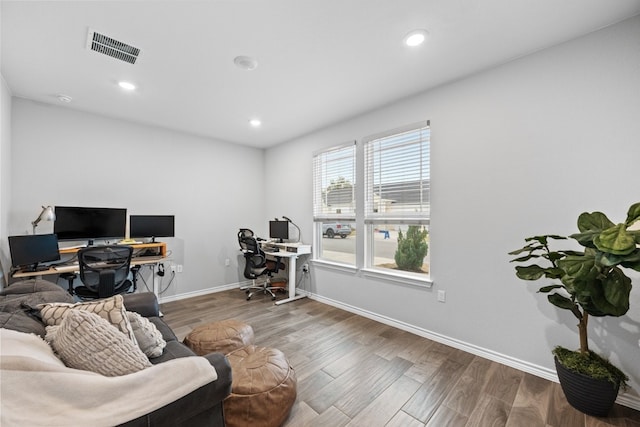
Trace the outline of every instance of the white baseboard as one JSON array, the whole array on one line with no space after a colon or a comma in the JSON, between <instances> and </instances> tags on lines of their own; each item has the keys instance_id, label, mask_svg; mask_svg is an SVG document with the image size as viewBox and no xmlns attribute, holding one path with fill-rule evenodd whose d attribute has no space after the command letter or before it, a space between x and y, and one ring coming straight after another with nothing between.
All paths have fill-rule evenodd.
<instances>
[{"instance_id":1,"label":"white baseboard","mask_svg":"<svg viewBox=\"0 0 640 427\"><path fill-rule=\"evenodd\" d=\"M616 403L640 411L640 396L634 396L628 393L622 393L617 396Z\"/></svg>"},{"instance_id":2,"label":"white baseboard","mask_svg":"<svg viewBox=\"0 0 640 427\"><path fill-rule=\"evenodd\" d=\"M379 322L449 346L511 367L554 382L558 383L559 381L555 370L550 369L524 361L490 350L468 343L439 334L419 327L346 304L338 301L305 291L299 290L299 294L304 294L311 299L348 311ZM640 410L640 397L632 395L628 393L620 393L617 398L616 403L636 410Z\"/></svg>"},{"instance_id":3,"label":"white baseboard","mask_svg":"<svg viewBox=\"0 0 640 427\"><path fill-rule=\"evenodd\" d=\"M217 286L212 288L170 296L164 297L159 297L159 303L163 303L175 301L209 294L216 293L233 289L236 289L242 286L253 283L250 281L242 281L244 282L239 282Z\"/></svg>"}]
</instances>

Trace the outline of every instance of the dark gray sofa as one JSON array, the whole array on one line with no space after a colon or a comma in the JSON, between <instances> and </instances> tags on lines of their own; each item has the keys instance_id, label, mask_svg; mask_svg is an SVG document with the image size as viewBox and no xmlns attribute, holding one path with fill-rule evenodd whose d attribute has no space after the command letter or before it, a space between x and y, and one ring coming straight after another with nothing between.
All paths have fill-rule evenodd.
<instances>
[{"instance_id":1,"label":"dark gray sofa","mask_svg":"<svg viewBox=\"0 0 640 427\"><path fill-rule=\"evenodd\" d=\"M212 353L204 357L216 368L218 379L157 410L122 424L129 427L170 426L225 426L222 401L231 393L231 368L225 356L219 353ZM43 337L45 333L45 326L37 317L37 311L28 309L47 302L74 302L72 297L60 287L53 283L38 279L33 279L15 283L0 292L0 327L27 333L33 333ZM196 355L190 349L181 343L159 315L158 301L153 293L124 294L125 307L129 311L134 311L148 318L160 330L167 344L162 356L150 359L153 364L160 364L171 359Z\"/></svg>"}]
</instances>

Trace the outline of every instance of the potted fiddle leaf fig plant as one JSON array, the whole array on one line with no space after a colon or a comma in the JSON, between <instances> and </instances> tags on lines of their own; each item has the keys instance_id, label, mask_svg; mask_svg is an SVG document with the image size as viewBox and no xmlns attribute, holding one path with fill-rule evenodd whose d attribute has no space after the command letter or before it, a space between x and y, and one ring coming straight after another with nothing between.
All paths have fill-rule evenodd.
<instances>
[{"instance_id":1,"label":"potted fiddle leaf fig plant","mask_svg":"<svg viewBox=\"0 0 640 427\"><path fill-rule=\"evenodd\" d=\"M577 222L579 232L568 237L553 235L540 235L525 239L526 246L508 254L517 257L510 261L522 264L515 267L517 277L524 280L550 279L551 283L541 287L538 292L546 294L549 302L558 308L568 310L578 319L579 350L571 350L557 346L553 352L560 383L569 403L577 409L590 415L605 416L613 406L620 387L625 388L628 378L622 371L589 349L588 332L588 317L621 316L628 312L632 281L624 272L628 269L640 271L640 230L631 228L640 218L640 203L635 203L629 208L625 222L614 225L602 212L582 213ZM552 248L551 242L564 240L573 239L583 246L583 250L562 249L558 250Z\"/></svg>"}]
</instances>

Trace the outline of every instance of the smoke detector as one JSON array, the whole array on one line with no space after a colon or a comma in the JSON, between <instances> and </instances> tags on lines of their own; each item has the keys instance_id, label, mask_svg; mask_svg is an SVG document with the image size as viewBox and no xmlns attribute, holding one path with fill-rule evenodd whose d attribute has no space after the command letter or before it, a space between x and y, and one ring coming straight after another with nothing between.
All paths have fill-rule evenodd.
<instances>
[{"instance_id":1,"label":"smoke detector","mask_svg":"<svg viewBox=\"0 0 640 427\"><path fill-rule=\"evenodd\" d=\"M86 43L87 48L94 51L114 58L134 65L141 52L139 48L134 47L126 43L120 41L89 28Z\"/></svg>"},{"instance_id":2,"label":"smoke detector","mask_svg":"<svg viewBox=\"0 0 640 427\"><path fill-rule=\"evenodd\" d=\"M56 97L59 101L65 103L69 103L72 101L72 97L68 95L63 94L60 94L56 95Z\"/></svg>"},{"instance_id":3,"label":"smoke detector","mask_svg":"<svg viewBox=\"0 0 640 427\"><path fill-rule=\"evenodd\" d=\"M250 71L255 69L256 68L257 68L258 63L256 59L246 56L237 56L234 60L235 65L240 68L246 70Z\"/></svg>"}]
</instances>

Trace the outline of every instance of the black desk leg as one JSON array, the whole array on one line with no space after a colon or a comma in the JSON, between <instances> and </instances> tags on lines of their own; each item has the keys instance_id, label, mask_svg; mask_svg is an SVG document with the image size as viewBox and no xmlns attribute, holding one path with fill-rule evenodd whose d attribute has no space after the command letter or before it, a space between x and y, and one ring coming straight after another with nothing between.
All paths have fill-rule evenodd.
<instances>
[{"instance_id":1,"label":"black desk leg","mask_svg":"<svg viewBox=\"0 0 640 427\"><path fill-rule=\"evenodd\" d=\"M60 274L60 277L67 280L68 282L68 292L70 295L74 295L74 290L73 283L77 276L75 273L64 273Z\"/></svg>"},{"instance_id":2,"label":"black desk leg","mask_svg":"<svg viewBox=\"0 0 640 427\"><path fill-rule=\"evenodd\" d=\"M133 292L136 292L137 288L137 275L141 267L140 265L135 265L131 267L130 271L132 272L133 284Z\"/></svg>"}]
</instances>

